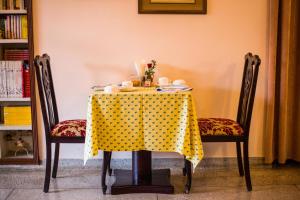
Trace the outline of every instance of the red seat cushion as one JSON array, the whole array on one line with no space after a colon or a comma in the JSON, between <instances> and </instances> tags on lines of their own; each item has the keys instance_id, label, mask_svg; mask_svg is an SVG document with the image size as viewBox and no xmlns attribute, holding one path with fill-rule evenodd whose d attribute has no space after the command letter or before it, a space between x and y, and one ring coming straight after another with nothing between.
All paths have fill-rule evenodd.
<instances>
[{"instance_id":1,"label":"red seat cushion","mask_svg":"<svg viewBox=\"0 0 300 200\"><path fill-rule=\"evenodd\" d=\"M198 123L201 137L202 136L242 136L244 132L242 127L235 121L230 119L218 118L200 118L199 120L198 118Z\"/></svg>"},{"instance_id":2,"label":"red seat cushion","mask_svg":"<svg viewBox=\"0 0 300 200\"><path fill-rule=\"evenodd\" d=\"M51 136L58 137L85 137L86 131L86 120L79 119L77 120L68 120L60 122L53 128L51 132Z\"/></svg>"}]
</instances>

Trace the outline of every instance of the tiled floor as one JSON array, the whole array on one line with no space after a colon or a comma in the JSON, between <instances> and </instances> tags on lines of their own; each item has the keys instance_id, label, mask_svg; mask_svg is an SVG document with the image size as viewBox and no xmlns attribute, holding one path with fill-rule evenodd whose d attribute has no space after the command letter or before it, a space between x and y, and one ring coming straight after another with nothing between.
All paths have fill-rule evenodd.
<instances>
[{"instance_id":1,"label":"tiled floor","mask_svg":"<svg viewBox=\"0 0 300 200\"><path fill-rule=\"evenodd\" d=\"M59 169L58 178L51 182L50 192L45 195L42 191L44 176L44 172L41 167L35 168L10 169L0 168L0 200L82 200L94 200L111 199L115 200L119 199L126 200L167 200L171 200L220 199L224 200L231 199L261 199L265 200L274 199L300 199L300 167L283 167L274 169L269 166L254 166L252 169L253 192L247 192L245 186L244 179L238 176L238 169L214 168L197 169L194 175L192 190L190 194L183 194L185 179L181 174L181 170L177 168L172 170L172 181L176 190L174 195L150 194L108 195L102 195L100 188L100 169L92 168L86 169L82 168L70 169L67 168ZM114 181L114 177L108 179L109 185Z\"/></svg>"}]
</instances>

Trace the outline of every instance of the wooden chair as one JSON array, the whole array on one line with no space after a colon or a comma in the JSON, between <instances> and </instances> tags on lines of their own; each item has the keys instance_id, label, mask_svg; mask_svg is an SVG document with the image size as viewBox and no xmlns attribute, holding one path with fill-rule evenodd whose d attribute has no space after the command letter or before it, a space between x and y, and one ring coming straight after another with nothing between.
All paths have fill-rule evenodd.
<instances>
[{"instance_id":1,"label":"wooden chair","mask_svg":"<svg viewBox=\"0 0 300 200\"><path fill-rule=\"evenodd\" d=\"M241 89L239 101L238 110L236 121L230 119L218 118L200 118L198 121L199 128L202 142L235 142L236 144L237 158L240 177L245 175L246 184L248 191L252 191L252 186L251 181L249 163L248 148L249 136L249 132L252 114L253 106L260 63L261 63L259 56L249 53L245 55L245 60L242 84ZM183 169L183 174L187 176L187 183L185 189L187 193L190 191L192 178L191 167L191 163L185 159L185 165ZM241 143L243 143L243 153L244 167L243 164L241 153Z\"/></svg>"},{"instance_id":2,"label":"wooden chair","mask_svg":"<svg viewBox=\"0 0 300 200\"><path fill-rule=\"evenodd\" d=\"M54 143L55 147L54 161L52 173L52 178L56 178L58 165L60 144L63 143L84 143L85 141L86 120L81 119L73 120L68 120L59 122L57 107L52 77L50 65L50 58L46 53L42 56L36 56L34 61L35 70L36 74L41 106L45 132L46 144L46 166L44 186L44 191L46 194L49 190L50 179L51 169L51 144ZM105 184L105 180L107 169L109 169L109 175L111 175L110 163L111 157L111 152L104 152L103 166L102 175L102 185L103 193L105 193L107 187Z\"/></svg>"}]
</instances>

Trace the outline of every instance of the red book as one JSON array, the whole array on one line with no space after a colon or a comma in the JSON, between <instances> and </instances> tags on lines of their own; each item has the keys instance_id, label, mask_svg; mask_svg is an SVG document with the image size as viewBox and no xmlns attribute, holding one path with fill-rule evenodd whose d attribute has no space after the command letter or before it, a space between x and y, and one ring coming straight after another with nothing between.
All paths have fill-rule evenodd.
<instances>
[{"instance_id":1,"label":"red book","mask_svg":"<svg viewBox=\"0 0 300 200\"><path fill-rule=\"evenodd\" d=\"M30 90L30 75L29 64L26 62L24 62L23 67L23 95L24 99L26 97L31 97Z\"/></svg>"},{"instance_id":2,"label":"red book","mask_svg":"<svg viewBox=\"0 0 300 200\"><path fill-rule=\"evenodd\" d=\"M7 60L29 60L29 51L26 49L5 49L4 52L4 59Z\"/></svg>"}]
</instances>

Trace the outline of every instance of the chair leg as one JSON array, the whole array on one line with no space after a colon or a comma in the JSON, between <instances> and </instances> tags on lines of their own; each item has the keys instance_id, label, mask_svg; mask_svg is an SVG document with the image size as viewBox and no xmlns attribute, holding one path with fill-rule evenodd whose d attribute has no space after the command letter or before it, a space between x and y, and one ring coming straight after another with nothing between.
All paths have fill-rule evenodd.
<instances>
[{"instance_id":1,"label":"chair leg","mask_svg":"<svg viewBox=\"0 0 300 200\"><path fill-rule=\"evenodd\" d=\"M236 142L236 143L237 159L239 172L240 176L244 176L244 172L242 159L241 152L241 144L240 142Z\"/></svg>"},{"instance_id":2,"label":"chair leg","mask_svg":"<svg viewBox=\"0 0 300 200\"><path fill-rule=\"evenodd\" d=\"M248 147L248 141L246 141L243 146L244 150L244 163L245 175L245 179L247 187L248 192L249 191L252 191L251 177L250 174L249 162Z\"/></svg>"},{"instance_id":3,"label":"chair leg","mask_svg":"<svg viewBox=\"0 0 300 200\"><path fill-rule=\"evenodd\" d=\"M186 162L186 158L184 155L184 167L182 168L183 176L186 176L187 171L186 167L187 169Z\"/></svg>"},{"instance_id":4,"label":"chair leg","mask_svg":"<svg viewBox=\"0 0 300 200\"><path fill-rule=\"evenodd\" d=\"M104 151L103 158L102 174L101 180L102 186L102 190L103 194L105 194L107 189L106 181L106 177L107 169L109 161L109 153L108 151Z\"/></svg>"},{"instance_id":5,"label":"chair leg","mask_svg":"<svg viewBox=\"0 0 300 200\"><path fill-rule=\"evenodd\" d=\"M55 151L54 160L52 174L52 178L56 178L57 176L58 163L59 159L59 155L60 143L56 143L55 146Z\"/></svg>"},{"instance_id":6,"label":"chair leg","mask_svg":"<svg viewBox=\"0 0 300 200\"><path fill-rule=\"evenodd\" d=\"M46 166L45 175L44 186L44 190L43 190L46 194L49 190L50 181L51 169L51 144L50 142L46 144Z\"/></svg>"},{"instance_id":7,"label":"chair leg","mask_svg":"<svg viewBox=\"0 0 300 200\"><path fill-rule=\"evenodd\" d=\"M187 178L187 182L185 186L185 192L187 195L190 191L192 182L192 166L191 162L185 159L185 166Z\"/></svg>"},{"instance_id":8,"label":"chair leg","mask_svg":"<svg viewBox=\"0 0 300 200\"><path fill-rule=\"evenodd\" d=\"M112 152L107 153L109 154L108 163L108 173L110 177L112 175L111 162Z\"/></svg>"}]
</instances>

